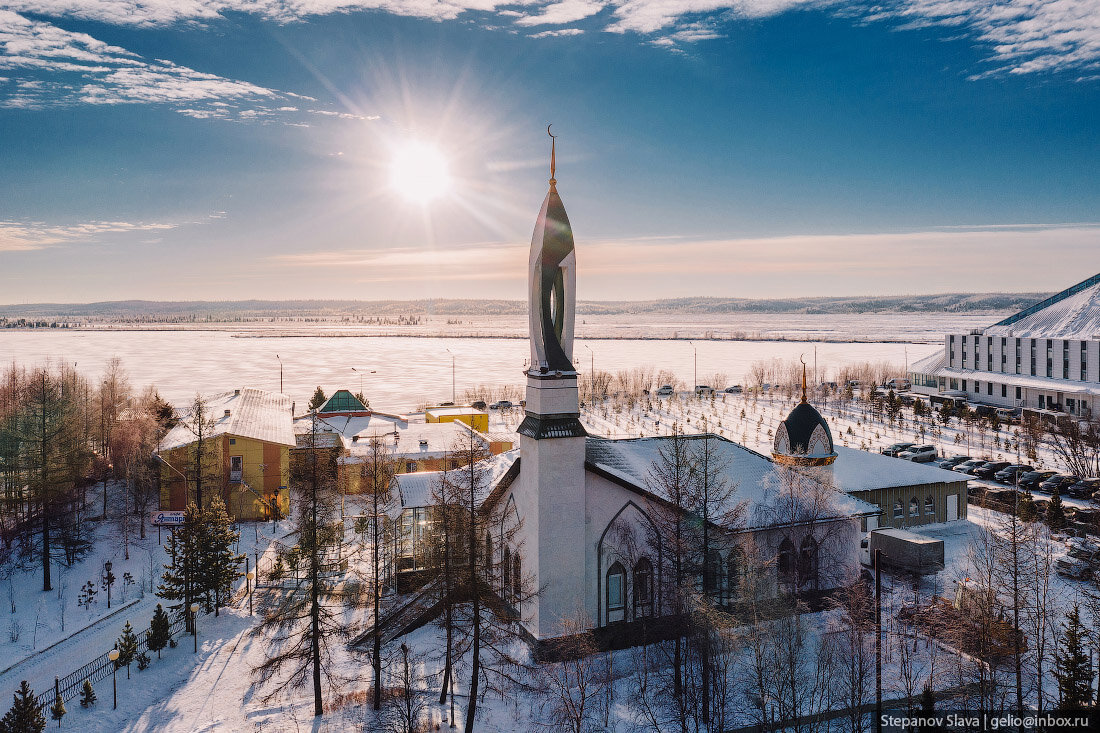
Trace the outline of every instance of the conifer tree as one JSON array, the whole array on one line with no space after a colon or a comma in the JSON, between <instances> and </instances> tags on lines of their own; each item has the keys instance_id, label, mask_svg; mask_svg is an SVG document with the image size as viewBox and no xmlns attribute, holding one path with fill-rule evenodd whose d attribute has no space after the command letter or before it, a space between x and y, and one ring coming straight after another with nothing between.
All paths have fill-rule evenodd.
<instances>
[{"instance_id":1,"label":"conifer tree","mask_svg":"<svg viewBox=\"0 0 1100 733\"><path fill-rule=\"evenodd\" d=\"M115 663L115 668L118 669L125 665L127 669L127 678L130 679L130 665L133 661L137 652L137 639L129 620L125 624L122 634L119 638L116 645L119 651L119 656Z\"/></svg>"},{"instance_id":2,"label":"conifer tree","mask_svg":"<svg viewBox=\"0 0 1100 733\"><path fill-rule=\"evenodd\" d=\"M139 671L144 671L149 665L151 660L147 653L143 652L136 657L137 664Z\"/></svg>"},{"instance_id":3,"label":"conifer tree","mask_svg":"<svg viewBox=\"0 0 1100 733\"><path fill-rule=\"evenodd\" d=\"M59 729L61 726L61 720L67 712L62 699L60 695L55 695L55 699L50 709L51 717L52 719L57 721Z\"/></svg>"},{"instance_id":4,"label":"conifer tree","mask_svg":"<svg viewBox=\"0 0 1100 733\"><path fill-rule=\"evenodd\" d=\"M199 566L199 585L204 591L208 613L212 605L215 616L219 616L219 610L231 595L232 582L239 576L239 567L243 559L232 551L239 534L233 531L230 519L220 497L215 496L202 514Z\"/></svg>"},{"instance_id":5,"label":"conifer tree","mask_svg":"<svg viewBox=\"0 0 1100 733\"><path fill-rule=\"evenodd\" d=\"M170 638L170 621L168 615L164 610L161 604L157 604L156 608L153 615L147 637L148 647L151 651L155 651L158 655L158 659L161 658L161 652L167 645Z\"/></svg>"},{"instance_id":6,"label":"conifer tree","mask_svg":"<svg viewBox=\"0 0 1100 733\"><path fill-rule=\"evenodd\" d=\"M317 386L308 405L309 410L314 410L318 409L325 404L327 398L324 392L320 386Z\"/></svg>"},{"instance_id":7,"label":"conifer tree","mask_svg":"<svg viewBox=\"0 0 1100 733\"><path fill-rule=\"evenodd\" d=\"M156 594L161 598L176 602L169 605L169 609L183 614L189 619L188 608L193 600L199 596L197 591L199 559L201 554L201 534L202 514L193 502L187 506L184 524L177 527L171 532L165 546L171 562L166 567Z\"/></svg>"},{"instance_id":8,"label":"conifer tree","mask_svg":"<svg viewBox=\"0 0 1100 733\"><path fill-rule=\"evenodd\" d=\"M1078 709L1089 706L1092 698L1092 672L1087 644L1088 630L1081 624L1078 605L1074 605L1071 611L1067 613L1059 646L1055 653L1055 669L1054 674L1058 684L1059 696L1059 707L1064 710Z\"/></svg>"},{"instance_id":9,"label":"conifer tree","mask_svg":"<svg viewBox=\"0 0 1100 733\"><path fill-rule=\"evenodd\" d=\"M13 705L0 721L0 729L6 733L41 733L46 728L46 720L32 690L25 679L18 690L13 696L14 700Z\"/></svg>"},{"instance_id":10,"label":"conifer tree","mask_svg":"<svg viewBox=\"0 0 1100 733\"><path fill-rule=\"evenodd\" d=\"M1051 531L1058 532L1064 529L1066 525L1066 519L1063 505L1058 488L1056 486L1052 492L1046 515L1046 521Z\"/></svg>"},{"instance_id":11,"label":"conifer tree","mask_svg":"<svg viewBox=\"0 0 1100 733\"><path fill-rule=\"evenodd\" d=\"M85 679L82 688L80 703L82 707L87 708L95 704L97 698L89 679Z\"/></svg>"},{"instance_id":12,"label":"conifer tree","mask_svg":"<svg viewBox=\"0 0 1100 733\"><path fill-rule=\"evenodd\" d=\"M1038 520L1038 512L1033 500L1032 493L1029 491L1019 498L1018 514L1020 520L1026 523L1032 523Z\"/></svg>"}]
</instances>

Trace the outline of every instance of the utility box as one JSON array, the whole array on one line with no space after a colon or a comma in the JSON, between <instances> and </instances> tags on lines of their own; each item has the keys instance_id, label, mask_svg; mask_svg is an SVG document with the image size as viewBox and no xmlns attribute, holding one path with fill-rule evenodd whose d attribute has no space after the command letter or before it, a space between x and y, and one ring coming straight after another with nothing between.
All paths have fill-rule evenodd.
<instances>
[{"instance_id":1,"label":"utility box","mask_svg":"<svg viewBox=\"0 0 1100 733\"><path fill-rule=\"evenodd\" d=\"M943 541L898 528L873 529L861 543L861 554L863 562L869 565L873 563L875 550L881 550L883 565L921 574L936 572L943 569L945 560Z\"/></svg>"}]
</instances>

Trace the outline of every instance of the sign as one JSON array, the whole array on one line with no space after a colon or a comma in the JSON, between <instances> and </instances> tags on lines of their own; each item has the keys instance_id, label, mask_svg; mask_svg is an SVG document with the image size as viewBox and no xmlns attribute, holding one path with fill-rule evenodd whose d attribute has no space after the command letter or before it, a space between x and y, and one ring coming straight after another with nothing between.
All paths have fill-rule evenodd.
<instances>
[{"instance_id":1,"label":"sign","mask_svg":"<svg viewBox=\"0 0 1100 733\"><path fill-rule=\"evenodd\" d=\"M153 526L180 526L184 524L185 520L185 511L163 511L159 510L151 512L151 518Z\"/></svg>"}]
</instances>

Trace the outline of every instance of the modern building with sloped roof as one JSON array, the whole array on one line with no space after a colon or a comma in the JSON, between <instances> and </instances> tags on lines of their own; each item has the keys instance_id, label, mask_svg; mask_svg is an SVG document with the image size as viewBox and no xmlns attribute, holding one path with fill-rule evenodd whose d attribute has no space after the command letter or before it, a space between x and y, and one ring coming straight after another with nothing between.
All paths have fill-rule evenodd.
<instances>
[{"instance_id":1,"label":"modern building with sloped roof","mask_svg":"<svg viewBox=\"0 0 1100 733\"><path fill-rule=\"evenodd\" d=\"M942 349L911 366L909 377L915 391L931 395L947 392L964 394L969 402L1001 408L1019 408L1052 417L1068 415L1084 419L1094 419L1100 406L1100 273L984 329L946 335Z\"/></svg>"}]
</instances>

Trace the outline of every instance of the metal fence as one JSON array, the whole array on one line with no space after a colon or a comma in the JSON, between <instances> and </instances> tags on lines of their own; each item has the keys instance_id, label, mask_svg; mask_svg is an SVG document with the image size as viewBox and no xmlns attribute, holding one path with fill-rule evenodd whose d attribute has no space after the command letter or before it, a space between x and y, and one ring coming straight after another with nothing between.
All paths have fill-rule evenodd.
<instances>
[{"instance_id":1,"label":"metal fence","mask_svg":"<svg viewBox=\"0 0 1100 733\"><path fill-rule=\"evenodd\" d=\"M65 702L80 696L85 679L93 685L111 675L115 664L109 660L108 653L105 653L64 677L56 678L54 689L41 692L36 697L37 704L44 708L52 705L56 697L60 696ZM170 624L168 638L173 639L188 628L185 616L181 615ZM150 628L137 632L137 650L134 657L148 650L148 639Z\"/></svg>"}]
</instances>

